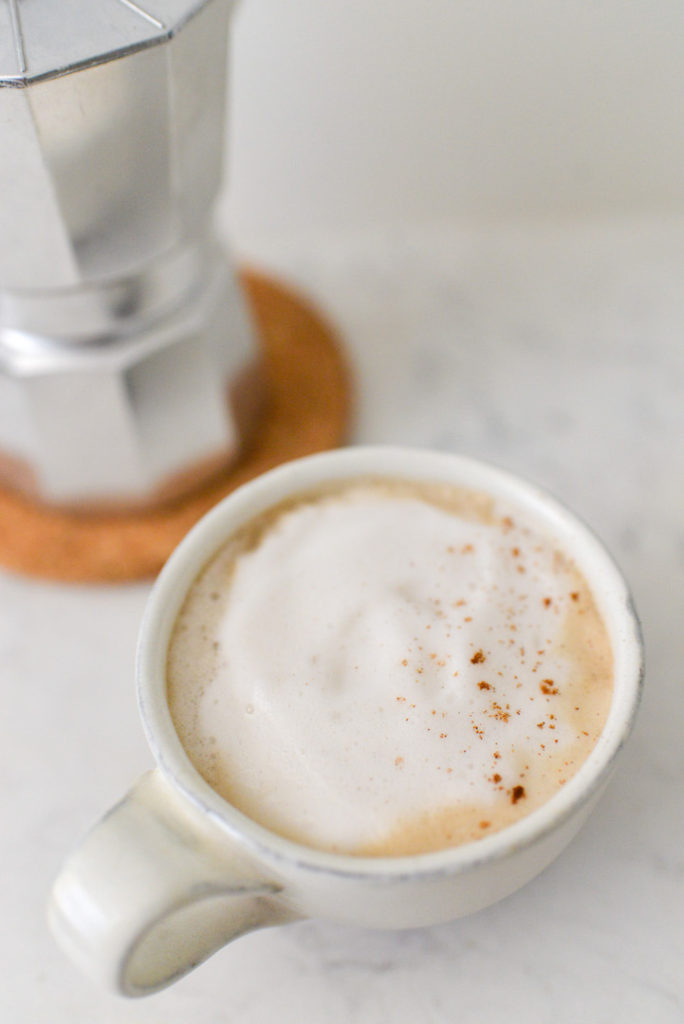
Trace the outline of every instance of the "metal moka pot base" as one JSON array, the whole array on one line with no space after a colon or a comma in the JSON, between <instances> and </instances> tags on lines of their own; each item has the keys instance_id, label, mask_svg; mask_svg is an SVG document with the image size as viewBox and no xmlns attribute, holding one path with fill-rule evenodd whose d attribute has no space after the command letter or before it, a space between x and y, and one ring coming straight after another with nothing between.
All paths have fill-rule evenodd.
<instances>
[{"instance_id":1,"label":"metal moka pot base","mask_svg":"<svg viewBox=\"0 0 684 1024\"><path fill-rule=\"evenodd\" d=\"M351 407L351 377L341 348L333 330L307 302L282 286L253 271L245 271L241 278L257 333L265 392L262 408L246 448L239 460L223 467L197 467L202 484L188 491L176 499L160 494L156 503L139 509L69 511L35 501L6 485L0 488L0 564L10 570L43 578L73 582L124 581L154 576L190 527L224 496L249 479L281 463L341 444L347 431Z\"/></svg>"}]
</instances>

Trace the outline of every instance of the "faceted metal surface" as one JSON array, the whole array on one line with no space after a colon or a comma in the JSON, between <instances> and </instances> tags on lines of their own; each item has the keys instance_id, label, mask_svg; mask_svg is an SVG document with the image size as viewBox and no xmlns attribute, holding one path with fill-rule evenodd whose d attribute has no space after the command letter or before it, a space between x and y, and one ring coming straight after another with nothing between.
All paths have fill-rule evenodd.
<instances>
[{"instance_id":1,"label":"faceted metal surface","mask_svg":"<svg viewBox=\"0 0 684 1024\"><path fill-rule=\"evenodd\" d=\"M121 0L0 0L0 35L5 49L14 37L14 52L0 54L0 124L0 289L72 287L113 274L121 276L204 229L221 177L229 4L224 0L191 4L148 2L149 16L143 17ZM155 8L170 8L164 31L146 19L159 15ZM2 71L12 67L12 57L26 65L21 76ZM7 34L7 23L21 26Z\"/></svg>"},{"instance_id":2,"label":"faceted metal surface","mask_svg":"<svg viewBox=\"0 0 684 1024\"><path fill-rule=\"evenodd\" d=\"M0 457L0 466L21 463L43 500L71 503L143 499L156 493L164 480L217 453L235 451L239 437L224 394L254 355L249 323L232 273L217 254L211 228L212 211L222 174L229 0L0 0Z\"/></svg>"},{"instance_id":3,"label":"faceted metal surface","mask_svg":"<svg viewBox=\"0 0 684 1024\"><path fill-rule=\"evenodd\" d=\"M0 14L0 83L20 84L71 72L80 68L117 58L167 39L179 32L192 17L208 4L211 0L58 0L1 0Z\"/></svg>"},{"instance_id":4,"label":"faceted metal surface","mask_svg":"<svg viewBox=\"0 0 684 1024\"><path fill-rule=\"evenodd\" d=\"M178 310L130 336L123 336L102 346L54 347L38 336L7 330L0 351L0 478L49 504L91 509L134 506L183 493L186 484L197 484L204 467L208 474L237 454L241 439L229 395L254 359L250 325L241 291L221 252L215 250L202 278L202 287Z\"/></svg>"}]
</instances>

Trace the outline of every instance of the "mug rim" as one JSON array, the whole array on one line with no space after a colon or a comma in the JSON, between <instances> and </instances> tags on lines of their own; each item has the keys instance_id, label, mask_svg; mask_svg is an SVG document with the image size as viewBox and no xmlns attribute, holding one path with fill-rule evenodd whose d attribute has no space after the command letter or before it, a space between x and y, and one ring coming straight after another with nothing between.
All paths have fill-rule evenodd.
<instances>
[{"instance_id":1,"label":"mug rim","mask_svg":"<svg viewBox=\"0 0 684 1024\"><path fill-rule=\"evenodd\" d=\"M451 874L504 857L545 837L588 803L607 780L618 754L632 730L643 687L644 661L641 628L630 592L620 569L592 529L549 492L524 478L488 462L457 453L390 445L349 446L304 457L281 465L244 484L218 503L190 530L167 560L149 596L139 636L136 664L136 681L139 709L147 741L164 777L244 850L277 868L295 867L351 878L395 879L406 876ZM612 621L620 617L621 628L607 621L616 667L619 651L624 663L618 689L616 669L610 710L599 739L584 762L568 782L537 809L491 835L428 853L373 857L322 851L280 836L245 815L213 790L192 764L175 730L166 698L166 660L171 631L189 587L223 543L243 523L290 496L324 484L356 477L368 477L451 483L518 500L574 541L563 545L591 585L602 579L604 599L610 602Z\"/></svg>"}]
</instances>

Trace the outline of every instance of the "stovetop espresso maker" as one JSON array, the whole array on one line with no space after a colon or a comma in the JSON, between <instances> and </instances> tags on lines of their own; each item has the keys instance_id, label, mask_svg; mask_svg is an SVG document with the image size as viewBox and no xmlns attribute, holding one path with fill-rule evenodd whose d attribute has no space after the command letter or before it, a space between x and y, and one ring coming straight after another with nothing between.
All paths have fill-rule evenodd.
<instances>
[{"instance_id":1,"label":"stovetop espresso maker","mask_svg":"<svg viewBox=\"0 0 684 1024\"><path fill-rule=\"evenodd\" d=\"M254 408L256 350L251 324L235 274L212 230L213 209L222 175L229 0L0 0L0 483L53 506L78 509L146 506L181 493L236 455L249 428L247 410Z\"/></svg>"}]
</instances>

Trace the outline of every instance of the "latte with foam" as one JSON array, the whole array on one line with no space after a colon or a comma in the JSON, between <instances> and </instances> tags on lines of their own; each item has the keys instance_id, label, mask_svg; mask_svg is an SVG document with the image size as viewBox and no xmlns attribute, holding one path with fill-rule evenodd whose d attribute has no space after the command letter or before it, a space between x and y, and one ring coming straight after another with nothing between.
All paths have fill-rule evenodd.
<instances>
[{"instance_id":1,"label":"latte with foam","mask_svg":"<svg viewBox=\"0 0 684 1024\"><path fill-rule=\"evenodd\" d=\"M590 754L605 723L612 697L613 659L609 636L586 581L572 561L526 507L458 487L359 479L303 495L257 517L227 541L192 585L174 628L166 667L169 707L180 740L197 770L222 797L267 829L312 847L349 854L394 856L440 849L488 836L539 807L565 785Z\"/></svg>"}]
</instances>

